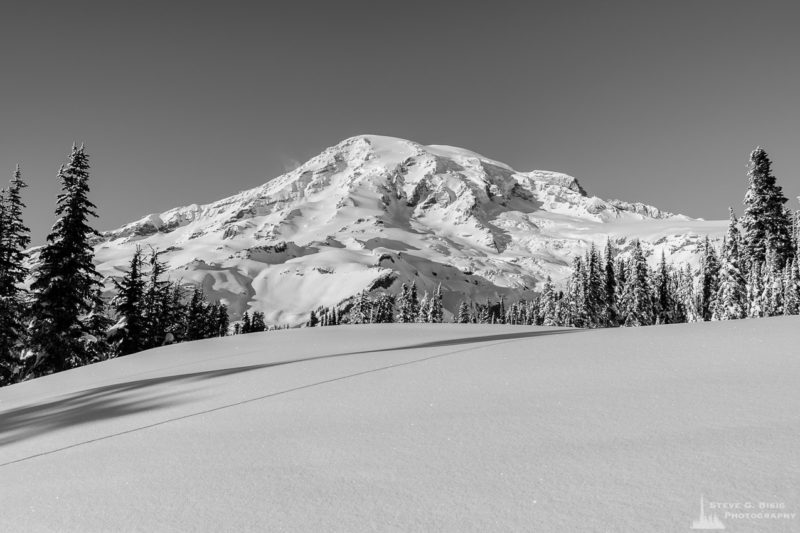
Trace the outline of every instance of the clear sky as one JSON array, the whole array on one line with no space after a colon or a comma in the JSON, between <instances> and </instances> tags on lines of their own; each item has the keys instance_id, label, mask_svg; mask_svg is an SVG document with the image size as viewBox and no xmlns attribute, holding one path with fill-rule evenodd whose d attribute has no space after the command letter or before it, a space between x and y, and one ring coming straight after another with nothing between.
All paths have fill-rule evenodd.
<instances>
[{"instance_id":1,"label":"clear sky","mask_svg":"<svg viewBox=\"0 0 800 533\"><path fill-rule=\"evenodd\" d=\"M591 195L644 202L700 218L726 218L728 204L740 210L749 151L758 144L765 146L794 209L800 189L800 11L795 2L644 2L358 1L190 2L52 1L21 0L0 5L0 168L8 177L18 161L29 184L27 221L38 244L52 225L57 171L74 141L85 143L93 165L92 198L99 207L98 229L110 229L149 213L187 204L208 202L258 185L345 138L362 133L392 135L427 144L449 144L471 149L522 170L549 169L576 175Z\"/></svg>"}]
</instances>

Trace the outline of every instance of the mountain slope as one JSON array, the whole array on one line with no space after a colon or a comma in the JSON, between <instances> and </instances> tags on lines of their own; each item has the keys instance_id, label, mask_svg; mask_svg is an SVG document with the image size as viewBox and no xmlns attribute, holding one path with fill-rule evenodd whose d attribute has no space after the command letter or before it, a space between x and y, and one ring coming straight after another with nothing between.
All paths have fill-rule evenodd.
<instances>
[{"instance_id":1,"label":"mountain slope","mask_svg":"<svg viewBox=\"0 0 800 533\"><path fill-rule=\"evenodd\" d=\"M781 318L583 331L514 326L400 324L299 329L178 344L80 368L0 389L0 531L686 531L698 515L701 494L710 502L783 502L787 513L797 512L800 360L796 351L798 316ZM797 531L798 520L732 520L716 510L730 531Z\"/></svg>"},{"instance_id":2,"label":"mountain slope","mask_svg":"<svg viewBox=\"0 0 800 533\"><path fill-rule=\"evenodd\" d=\"M228 302L236 318L247 309L264 311L270 323L299 323L310 310L321 305L335 305L362 290L379 287L396 289L401 282L415 280L421 291L431 291L441 282L445 290L445 307L453 312L462 298L484 299L506 294L529 296L548 274L559 280L566 275L572 255L583 252L592 242L602 247L608 235L624 250L633 238L645 239L648 252L659 253L662 249L680 261L688 259L702 235L720 236L726 224L721 221L707 222L660 211L656 207L589 197L574 177L547 171L520 172L468 150L444 146L423 146L406 140L377 136L357 136L330 148L295 170L253 189L204 206L192 205L153 215L104 234L96 249L100 272L113 277L123 270L135 246L152 246L164 250L173 276L203 286L210 297Z\"/></svg>"}]
</instances>

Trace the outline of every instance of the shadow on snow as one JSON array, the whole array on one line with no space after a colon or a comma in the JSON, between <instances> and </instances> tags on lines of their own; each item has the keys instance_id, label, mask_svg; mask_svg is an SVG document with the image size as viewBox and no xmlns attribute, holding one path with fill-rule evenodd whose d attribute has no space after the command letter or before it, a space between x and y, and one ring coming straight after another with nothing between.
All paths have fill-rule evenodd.
<instances>
[{"instance_id":1,"label":"shadow on snow","mask_svg":"<svg viewBox=\"0 0 800 533\"><path fill-rule=\"evenodd\" d=\"M126 398L131 392L168 383L198 381L234 375L257 370L299 363L357 355L409 350L461 346L482 343L502 343L543 336L580 332L580 329L558 329L545 331L530 331L451 339L412 344L402 346L322 355L236 367L149 378L108 385L79 392L38 404L0 412L0 446L38 436L59 429L106 419L114 419L138 413L177 405L181 402L174 393L155 394L145 399L139 394ZM267 395L222 407L227 407L351 377L446 356L473 349L466 348L459 350L431 355L410 361L383 366ZM216 408L205 412L221 409Z\"/></svg>"}]
</instances>

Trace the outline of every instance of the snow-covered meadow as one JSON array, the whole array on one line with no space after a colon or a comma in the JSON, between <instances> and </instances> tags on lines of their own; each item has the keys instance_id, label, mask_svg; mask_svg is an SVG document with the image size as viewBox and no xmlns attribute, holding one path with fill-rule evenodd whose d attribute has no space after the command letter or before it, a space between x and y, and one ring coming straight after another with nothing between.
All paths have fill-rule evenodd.
<instances>
[{"instance_id":1,"label":"snow-covered meadow","mask_svg":"<svg viewBox=\"0 0 800 533\"><path fill-rule=\"evenodd\" d=\"M409 324L316 328L243 335L169 346L0 389L0 531L559 531L685 531L699 515L701 494L707 502L774 502L793 514L800 503L800 369L798 317L624 329L582 330L512 326ZM730 531L799 531L800 518L725 519L725 511L713 510Z\"/></svg>"}]
</instances>

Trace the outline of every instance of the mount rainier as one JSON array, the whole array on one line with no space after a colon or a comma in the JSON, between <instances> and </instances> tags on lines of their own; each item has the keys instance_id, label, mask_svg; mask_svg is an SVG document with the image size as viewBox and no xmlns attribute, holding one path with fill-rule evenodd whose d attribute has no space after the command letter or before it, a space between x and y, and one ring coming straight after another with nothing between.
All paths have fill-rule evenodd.
<instances>
[{"instance_id":1,"label":"mount rainier","mask_svg":"<svg viewBox=\"0 0 800 533\"><path fill-rule=\"evenodd\" d=\"M447 146L427 146L391 137L367 135L350 138L326 150L294 170L252 189L206 205L191 205L148 216L100 236L95 249L99 272L108 278L122 275L136 246L162 250L172 278L203 287L208 297L227 303L235 320L245 311L264 311L267 321L274 324L299 324L314 308L342 303L362 290L397 289L402 282L416 281L420 294L442 284L446 311L454 312L461 300L530 297L548 275L558 282L568 275L572 256L585 252L592 243L601 248L609 237L623 254L634 239L640 239L653 262L663 250L672 261L688 261L706 234L717 240L724 232L727 221L705 221L665 212L651 206L589 196L575 177L548 171L521 172L471 151Z\"/></svg>"}]
</instances>

